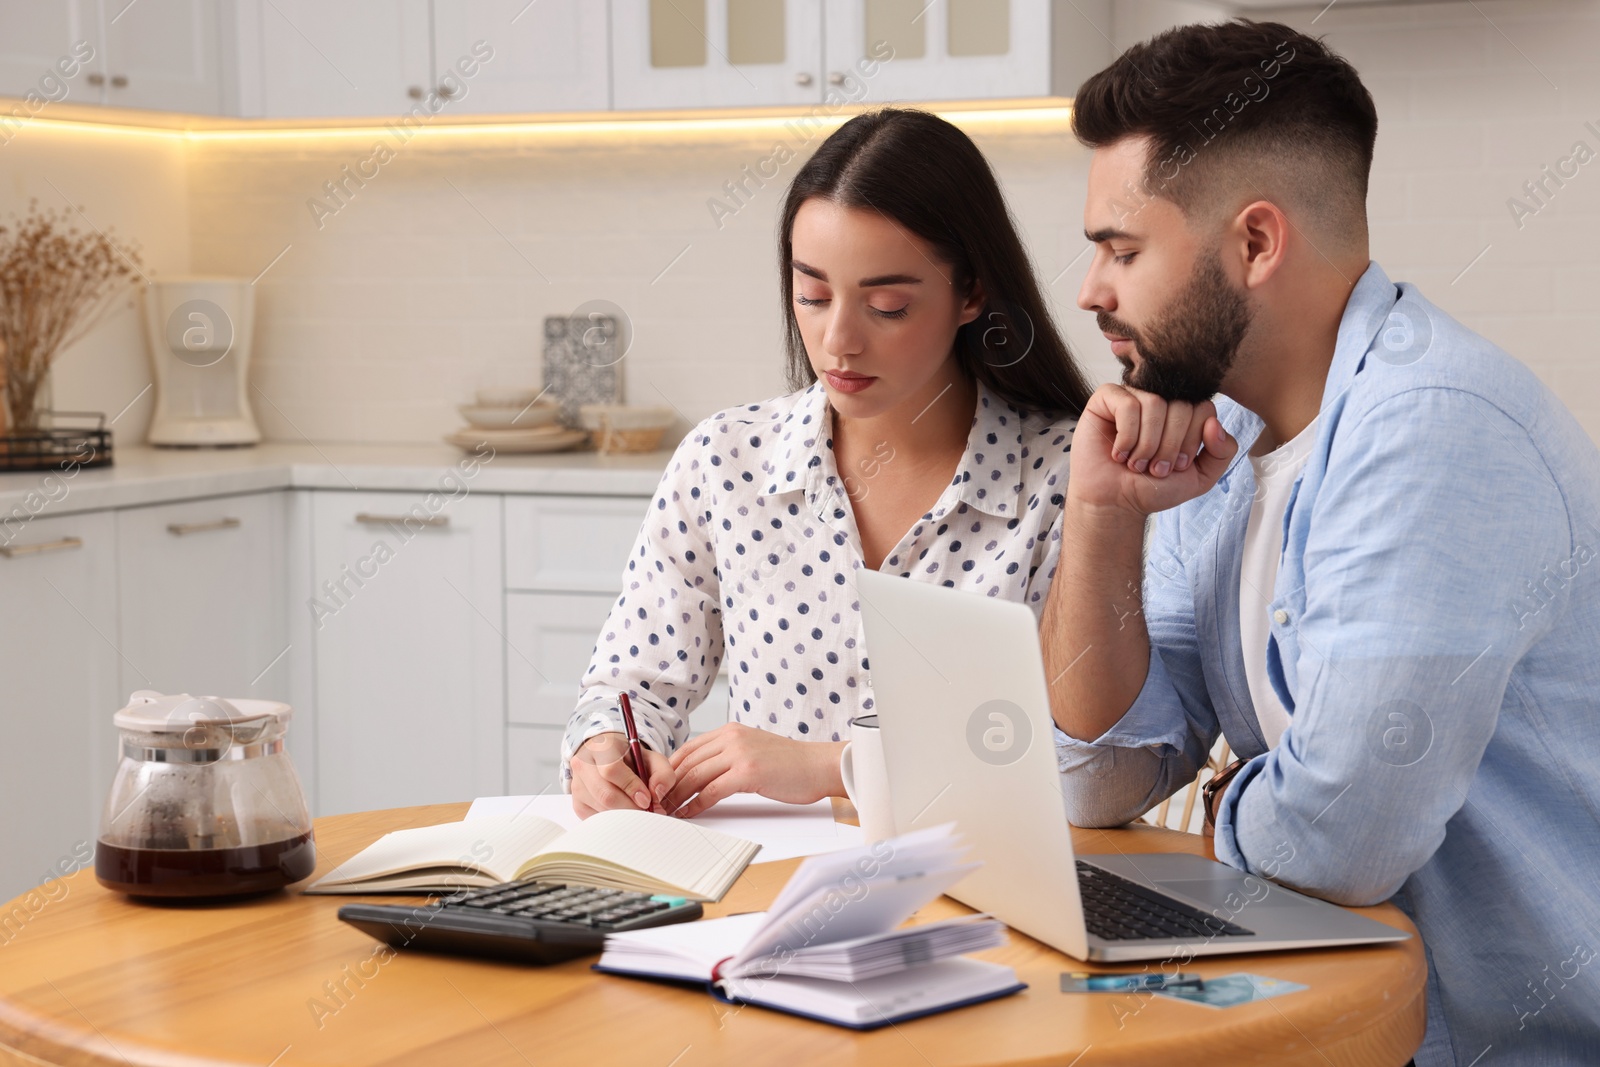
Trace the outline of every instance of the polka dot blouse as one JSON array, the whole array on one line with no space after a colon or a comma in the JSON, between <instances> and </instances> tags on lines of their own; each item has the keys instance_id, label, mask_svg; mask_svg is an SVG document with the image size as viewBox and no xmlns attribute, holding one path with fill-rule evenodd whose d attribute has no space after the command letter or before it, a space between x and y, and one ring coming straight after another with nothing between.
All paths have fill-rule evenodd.
<instances>
[{"instance_id":1,"label":"polka dot blouse","mask_svg":"<svg viewBox=\"0 0 1600 1067\"><path fill-rule=\"evenodd\" d=\"M689 737L689 715L706 697L726 660L729 686L728 720L802 739L843 741L850 717L871 712L873 701L854 574L864 564L849 495L870 492L873 477L893 477L893 458L886 446L844 479L834 463L831 408L822 384L801 392L714 414L700 423L675 450L626 564L623 588L600 634L563 742L562 779L570 789L570 754L590 735L623 729L616 694L628 691L642 741L656 752L671 753ZM980 383L971 431L955 476L937 501L885 556L881 571L1027 603L1039 615L1056 568L1073 421L1023 415Z\"/></svg>"}]
</instances>

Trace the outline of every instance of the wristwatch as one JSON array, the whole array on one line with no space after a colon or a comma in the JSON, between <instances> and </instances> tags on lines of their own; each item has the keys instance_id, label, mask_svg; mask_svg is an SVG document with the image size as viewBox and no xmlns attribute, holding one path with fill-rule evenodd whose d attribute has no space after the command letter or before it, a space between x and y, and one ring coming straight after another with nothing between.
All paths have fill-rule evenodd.
<instances>
[{"instance_id":1,"label":"wristwatch","mask_svg":"<svg viewBox=\"0 0 1600 1067\"><path fill-rule=\"evenodd\" d=\"M1203 832L1205 836L1213 836L1216 819L1216 807L1231 781L1248 761L1242 758L1237 758L1212 776L1202 788L1202 796L1204 812L1204 823Z\"/></svg>"}]
</instances>

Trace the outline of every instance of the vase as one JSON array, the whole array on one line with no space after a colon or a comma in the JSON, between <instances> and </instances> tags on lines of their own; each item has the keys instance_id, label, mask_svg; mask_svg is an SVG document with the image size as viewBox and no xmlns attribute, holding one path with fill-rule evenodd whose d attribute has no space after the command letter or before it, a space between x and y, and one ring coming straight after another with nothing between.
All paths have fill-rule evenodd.
<instances>
[{"instance_id":1,"label":"vase","mask_svg":"<svg viewBox=\"0 0 1600 1067\"><path fill-rule=\"evenodd\" d=\"M50 429L50 378L48 370L38 374L19 375L13 366L4 381L5 417L4 433L9 436L24 436L42 432Z\"/></svg>"}]
</instances>

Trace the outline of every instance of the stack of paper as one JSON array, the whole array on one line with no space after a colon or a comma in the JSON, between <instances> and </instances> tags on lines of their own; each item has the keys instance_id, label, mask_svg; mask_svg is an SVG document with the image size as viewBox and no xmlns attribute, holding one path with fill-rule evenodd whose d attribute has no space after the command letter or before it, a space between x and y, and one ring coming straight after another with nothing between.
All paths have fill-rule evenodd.
<instances>
[{"instance_id":1,"label":"stack of paper","mask_svg":"<svg viewBox=\"0 0 1600 1067\"><path fill-rule=\"evenodd\" d=\"M860 828L836 823L828 799L805 805L788 804L752 794L734 794L689 822L706 829L756 842L762 846L755 864L825 853L862 844ZM465 818L471 820L496 815L529 813L571 829L581 821L572 808L569 794L547 794L476 798Z\"/></svg>"}]
</instances>

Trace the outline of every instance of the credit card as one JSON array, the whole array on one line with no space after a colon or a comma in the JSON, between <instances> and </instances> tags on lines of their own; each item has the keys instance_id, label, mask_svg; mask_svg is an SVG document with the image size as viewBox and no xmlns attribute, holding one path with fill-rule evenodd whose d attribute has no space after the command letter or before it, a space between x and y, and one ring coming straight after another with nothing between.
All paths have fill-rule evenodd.
<instances>
[{"instance_id":1,"label":"credit card","mask_svg":"<svg viewBox=\"0 0 1600 1067\"><path fill-rule=\"evenodd\" d=\"M1307 985L1246 973L1239 973L1216 978L1206 978L1203 988L1176 988L1151 990L1157 995L1218 1008L1224 1008L1267 999L1307 989Z\"/></svg>"},{"instance_id":2,"label":"credit card","mask_svg":"<svg viewBox=\"0 0 1600 1067\"><path fill-rule=\"evenodd\" d=\"M1095 974L1084 972L1065 972L1060 975L1060 988L1063 993L1082 992L1129 992L1153 990L1171 984L1186 985L1196 985L1201 981L1198 974L1131 973L1119 974Z\"/></svg>"}]
</instances>

